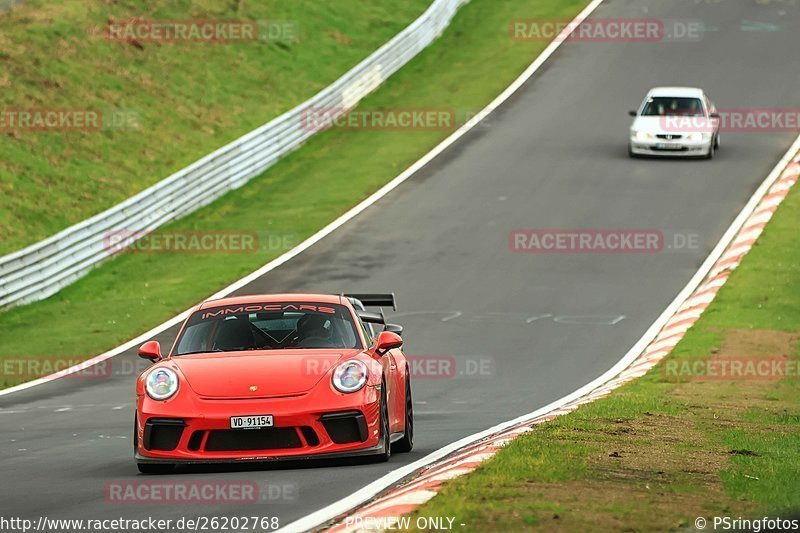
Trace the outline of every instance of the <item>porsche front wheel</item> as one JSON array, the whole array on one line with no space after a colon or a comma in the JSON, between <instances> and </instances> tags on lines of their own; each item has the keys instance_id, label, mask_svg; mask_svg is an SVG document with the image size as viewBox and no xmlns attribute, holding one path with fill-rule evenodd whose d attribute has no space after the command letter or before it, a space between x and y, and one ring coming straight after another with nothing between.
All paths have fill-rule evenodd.
<instances>
[{"instance_id":1,"label":"porsche front wheel","mask_svg":"<svg viewBox=\"0 0 800 533\"><path fill-rule=\"evenodd\" d=\"M407 371L406 375L405 398L405 430L403 438L393 444L393 448L392 451L401 453L410 452L413 448L413 433L414 429L413 406L413 401L410 382L410 377Z\"/></svg>"},{"instance_id":2,"label":"porsche front wheel","mask_svg":"<svg viewBox=\"0 0 800 533\"><path fill-rule=\"evenodd\" d=\"M392 447L391 442L391 433L389 419L386 385L385 380L381 386L380 409L380 439L383 445L382 451L375 457L378 462L385 462L389 460L391 456Z\"/></svg>"}]
</instances>

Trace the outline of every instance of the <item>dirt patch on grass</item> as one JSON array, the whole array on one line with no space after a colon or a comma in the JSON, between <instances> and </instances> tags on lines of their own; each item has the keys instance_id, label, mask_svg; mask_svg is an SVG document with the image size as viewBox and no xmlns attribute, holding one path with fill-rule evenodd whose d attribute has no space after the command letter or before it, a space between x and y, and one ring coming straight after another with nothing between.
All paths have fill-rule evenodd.
<instances>
[{"instance_id":1,"label":"dirt patch on grass","mask_svg":"<svg viewBox=\"0 0 800 533\"><path fill-rule=\"evenodd\" d=\"M326 31L325 34L333 38L338 44L347 45L351 45L351 39L344 34L335 30L330 31Z\"/></svg>"},{"instance_id":2,"label":"dirt patch on grass","mask_svg":"<svg viewBox=\"0 0 800 533\"><path fill-rule=\"evenodd\" d=\"M683 509L682 515L695 517L708 514L707 506L700 503L704 498L697 494L690 496L660 492L646 487L623 487L617 484L592 480L587 482L567 482L559 484L540 484L526 497L533 501L558 502L552 509L529 512L522 510L511 515L519 520L511 530L552 531L560 532L589 531L668 531L684 528L690 525L693 519L678 517L674 511L676 505ZM474 528L477 532L482 528Z\"/></svg>"},{"instance_id":3,"label":"dirt patch on grass","mask_svg":"<svg viewBox=\"0 0 800 533\"><path fill-rule=\"evenodd\" d=\"M794 352L795 348L800 340L800 334L793 332L788 332L773 330L738 329L726 329L724 338L718 351L712 350L715 356L718 352L731 357L783 357L790 358Z\"/></svg>"},{"instance_id":4,"label":"dirt patch on grass","mask_svg":"<svg viewBox=\"0 0 800 533\"><path fill-rule=\"evenodd\" d=\"M780 374L780 365L775 373L767 372L754 377L746 374L728 378L701 377L677 387L671 392L670 397L683 401L693 412L703 414L702 419L707 429L749 429L753 425L767 431L771 429L770 425L765 426L763 421L753 424L746 420L745 413L756 411L778 414L786 411L786 405L775 400L774 393L783 386L778 383L783 379L797 379L797 377L786 377ZM773 362L785 362L793 359L800 339L800 334L773 330L728 329L725 333L719 349L712 350L714 360L754 362L765 360Z\"/></svg>"}]
</instances>

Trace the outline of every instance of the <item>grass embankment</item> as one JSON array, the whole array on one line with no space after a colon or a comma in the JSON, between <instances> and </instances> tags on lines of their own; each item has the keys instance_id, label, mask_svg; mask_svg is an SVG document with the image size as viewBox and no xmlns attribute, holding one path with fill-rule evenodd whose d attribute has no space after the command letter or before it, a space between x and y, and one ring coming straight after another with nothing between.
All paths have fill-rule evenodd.
<instances>
[{"instance_id":1,"label":"grass embankment","mask_svg":"<svg viewBox=\"0 0 800 533\"><path fill-rule=\"evenodd\" d=\"M44 131L12 126L9 116L0 131L0 255L22 248L118 203L282 113L316 93L374 51L422 13L430 0L242 1L133 0L122 2L28 0L0 15L0 112L27 110L92 110L101 113L100 130ZM217 20L272 21L256 28L267 40L240 40L231 32L228 42L116 42L103 36L109 22L136 19L159 21ZM111 110L123 124L110 124Z\"/></svg>"},{"instance_id":2,"label":"grass embankment","mask_svg":"<svg viewBox=\"0 0 800 533\"><path fill-rule=\"evenodd\" d=\"M284 245L264 246L255 254L122 254L51 298L0 314L0 344L3 358L43 357L86 358L136 336L286 251ZM335 129L322 133L250 183L184 219L168 226L163 230L258 231L265 241L269 235L295 243L309 236L397 175L453 131L449 129L376 131ZM473 0L463 7L442 37L389 80L383 87L363 102L361 109L451 109L460 121L489 102L526 68L547 43L512 43L508 33L509 21L518 18L566 18L574 16L585 4L584 0ZM8 386L20 380L7 374L0 386ZM47 335L29 334L46 326Z\"/></svg>"},{"instance_id":3,"label":"grass embankment","mask_svg":"<svg viewBox=\"0 0 800 533\"><path fill-rule=\"evenodd\" d=\"M593 403L535 428L531 433L521 437L473 473L447 484L442 492L416 513L423 516L453 516L470 531L534 530L559 531L661 531L694 526L696 517L705 517L710 530L712 517L774 517L800 511L800 376L798 372L800 320L800 190L794 189L768 225L759 242L734 272L711 305L666 360L642 378ZM725 369L736 372L737 379L720 378Z\"/></svg>"}]
</instances>

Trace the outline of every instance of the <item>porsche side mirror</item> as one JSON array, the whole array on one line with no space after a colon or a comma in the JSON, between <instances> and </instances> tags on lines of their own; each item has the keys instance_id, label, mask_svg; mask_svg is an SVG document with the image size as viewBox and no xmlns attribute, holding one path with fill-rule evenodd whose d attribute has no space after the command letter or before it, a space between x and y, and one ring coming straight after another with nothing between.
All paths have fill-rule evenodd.
<instances>
[{"instance_id":1,"label":"porsche side mirror","mask_svg":"<svg viewBox=\"0 0 800 533\"><path fill-rule=\"evenodd\" d=\"M162 359L162 356L160 348L160 343L157 341L148 341L141 346L138 351L138 355L143 358L149 360L154 363Z\"/></svg>"},{"instance_id":2,"label":"porsche side mirror","mask_svg":"<svg viewBox=\"0 0 800 533\"><path fill-rule=\"evenodd\" d=\"M631 110L628 112L629 116L636 117L637 115L637 111L635 110Z\"/></svg>"},{"instance_id":3,"label":"porsche side mirror","mask_svg":"<svg viewBox=\"0 0 800 533\"><path fill-rule=\"evenodd\" d=\"M402 336L403 328L403 326L396 324L385 324L383 331L387 331L395 333L399 336Z\"/></svg>"},{"instance_id":4,"label":"porsche side mirror","mask_svg":"<svg viewBox=\"0 0 800 533\"><path fill-rule=\"evenodd\" d=\"M718 119L720 118L720 114L715 112L714 113L710 113L710 118Z\"/></svg>"},{"instance_id":5,"label":"porsche side mirror","mask_svg":"<svg viewBox=\"0 0 800 533\"><path fill-rule=\"evenodd\" d=\"M391 331L382 331L378 337L375 352L381 355L392 349L398 348L403 345L403 340L398 334Z\"/></svg>"}]
</instances>

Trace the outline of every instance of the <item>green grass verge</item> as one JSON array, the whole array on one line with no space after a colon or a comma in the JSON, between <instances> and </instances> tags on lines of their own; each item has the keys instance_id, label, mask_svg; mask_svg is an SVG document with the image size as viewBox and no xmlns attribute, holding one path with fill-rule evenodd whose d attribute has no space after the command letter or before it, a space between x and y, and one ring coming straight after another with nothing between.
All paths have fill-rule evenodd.
<instances>
[{"instance_id":1,"label":"green grass verge","mask_svg":"<svg viewBox=\"0 0 800 533\"><path fill-rule=\"evenodd\" d=\"M262 0L249 2L212 0L130 0L119 2L27 0L0 18L0 111L34 109L90 109L102 113L114 109L130 113L136 127L106 128L99 131L35 131L0 126L0 255L24 247L116 204L282 113L316 93L382 45L422 13L431 0ZM151 20L262 20L285 21L283 34L271 41L169 43L143 42L140 46L107 40L102 34L109 20L121 21L136 18Z\"/></svg>"},{"instance_id":2,"label":"green grass verge","mask_svg":"<svg viewBox=\"0 0 800 533\"><path fill-rule=\"evenodd\" d=\"M0 358L87 358L136 336L286 251L284 246L265 247L252 254L126 254L116 257L51 298L0 314ZM232 192L185 219L169 225L165 230L207 230L258 231L265 242L270 235L296 243L306 238L397 175L452 132L448 130L420 131L367 131L335 129L322 133L241 189ZM573 16L584 6L585 0L473 0L463 7L443 36L362 103L362 109L452 109L462 119L486 105L526 68L547 43L513 43L507 34L510 19L532 17L561 19ZM19 376L5 375L0 385L7 386L20 382ZM46 324L47 335L30 335Z\"/></svg>"},{"instance_id":3,"label":"green grass verge","mask_svg":"<svg viewBox=\"0 0 800 533\"><path fill-rule=\"evenodd\" d=\"M471 474L451 482L412 517L451 516L468 531L529 530L566 531L589 530L659 531L693 526L695 517L779 515L800 509L800 380L797 370L800 350L800 237L796 224L800 216L800 191L795 187L768 225L760 240L732 275L715 300L668 358L644 377L617 390L614 394L535 428L533 432L519 438ZM720 361L780 360L787 375L773 374L774 379L711 379L698 377L706 367L698 366L688 375L685 365L706 365L712 356Z\"/></svg>"}]
</instances>

